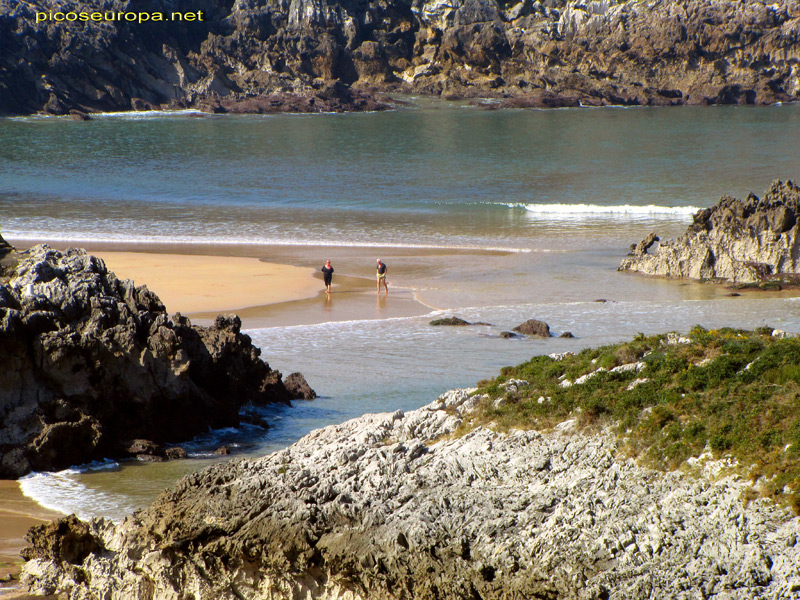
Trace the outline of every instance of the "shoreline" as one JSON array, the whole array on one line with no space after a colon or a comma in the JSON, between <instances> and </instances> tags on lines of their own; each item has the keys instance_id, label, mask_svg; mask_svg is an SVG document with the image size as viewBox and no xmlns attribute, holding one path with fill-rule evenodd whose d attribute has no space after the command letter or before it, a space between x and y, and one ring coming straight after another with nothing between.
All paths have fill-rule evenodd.
<instances>
[{"instance_id":1,"label":"shoreline","mask_svg":"<svg viewBox=\"0 0 800 600\"><path fill-rule=\"evenodd\" d=\"M178 311L199 324L211 324L218 314L235 312L242 319L244 328L319 324L324 322L421 316L442 309L437 301L424 298L417 286L425 287L440 261L477 256L506 256L508 252L481 249L282 245L228 244L134 243L61 242L57 240L16 240L12 237L8 240L21 251L44 242L54 248L79 247L104 260L108 269L122 279L131 279L138 285L144 284L160 298L171 315ZM373 257L383 256L390 266L389 295L382 293L376 299ZM319 268L327 258L334 261L333 293L327 297ZM268 281L274 287L263 285Z\"/></svg>"},{"instance_id":2,"label":"shoreline","mask_svg":"<svg viewBox=\"0 0 800 600\"><path fill-rule=\"evenodd\" d=\"M19 552L28 545L23 538L31 527L48 522L63 515L58 512L45 508L23 494L17 480L0 480L0 531L4 532L0 538L0 597L7 598L28 598L28 594L23 592L18 588L19 582L19 575L23 562ZM13 577L9 582L8 576Z\"/></svg>"},{"instance_id":3,"label":"shoreline","mask_svg":"<svg viewBox=\"0 0 800 600\"><path fill-rule=\"evenodd\" d=\"M310 266L312 259L298 259L299 255L310 253L308 247L268 247L157 245L116 245L74 244L103 259L108 269L122 279L131 279L138 285L145 285L160 297L170 313L181 312L200 324L212 323L218 313L237 312L246 327L305 325L329 321L400 318L424 315L435 309L418 300L414 291L395 285L389 294L375 294L374 281L364 276L334 275L333 293L326 298L321 275ZM17 480L0 480L0 582L10 575L13 579L0 585L0 597L28 598L16 589L22 562L19 552L27 545L23 538L31 527L64 515L40 505L23 494ZM311 248L318 256L330 256L348 266L340 270L355 270L354 264L363 262L364 248ZM47 242L55 248L62 249L63 244ZM450 254L449 251L434 252L430 255ZM27 242L22 250L37 244ZM268 280L272 289L262 284Z\"/></svg>"}]
</instances>

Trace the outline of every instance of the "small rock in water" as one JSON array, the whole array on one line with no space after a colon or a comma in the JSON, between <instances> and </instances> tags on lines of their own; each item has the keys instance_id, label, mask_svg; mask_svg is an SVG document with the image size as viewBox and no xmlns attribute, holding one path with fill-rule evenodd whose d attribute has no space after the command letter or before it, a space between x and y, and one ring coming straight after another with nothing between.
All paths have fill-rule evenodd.
<instances>
[{"instance_id":1,"label":"small rock in water","mask_svg":"<svg viewBox=\"0 0 800 600\"><path fill-rule=\"evenodd\" d=\"M551 337L550 328L546 322L534 319L529 319L529 320L514 328L514 331L530 336L537 337Z\"/></svg>"},{"instance_id":2,"label":"small rock in water","mask_svg":"<svg viewBox=\"0 0 800 600\"><path fill-rule=\"evenodd\" d=\"M165 449L165 455L168 460L172 460L187 459L188 455L185 449L181 447L173 447Z\"/></svg>"},{"instance_id":3,"label":"small rock in water","mask_svg":"<svg viewBox=\"0 0 800 600\"><path fill-rule=\"evenodd\" d=\"M435 326L466 326L471 324L469 322L460 318L451 316L437 319L430 321L430 325Z\"/></svg>"},{"instance_id":4,"label":"small rock in water","mask_svg":"<svg viewBox=\"0 0 800 600\"><path fill-rule=\"evenodd\" d=\"M290 399L297 399L312 400L316 398L317 394L309 385L302 374L297 372L291 374L284 379L284 385L290 396Z\"/></svg>"},{"instance_id":5,"label":"small rock in water","mask_svg":"<svg viewBox=\"0 0 800 600\"><path fill-rule=\"evenodd\" d=\"M150 440L144 439L134 439L124 444L124 450L127 454L137 456L137 457L145 455L159 456L163 454L163 448L158 444Z\"/></svg>"}]
</instances>

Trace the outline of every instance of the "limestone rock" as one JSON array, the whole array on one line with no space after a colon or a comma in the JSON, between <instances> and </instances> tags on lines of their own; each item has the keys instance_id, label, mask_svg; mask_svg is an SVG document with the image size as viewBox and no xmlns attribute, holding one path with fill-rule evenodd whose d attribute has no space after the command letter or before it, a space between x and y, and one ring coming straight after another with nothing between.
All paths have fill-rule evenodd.
<instances>
[{"instance_id":1,"label":"limestone rock","mask_svg":"<svg viewBox=\"0 0 800 600\"><path fill-rule=\"evenodd\" d=\"M487 0L288 0L151 0L137 9L171 15L173 11L203 13L203 18L173 26L156 22L72 22L36 19L36 15L70 11L122 13L133 9L127 0L86 1L42 0L36 3L6 2L0 5L0 114L26 114L40 111L81 117L96 110L142 110L195 107L212 112L245 112L371 110L387 108L375 94L391 92L440 95L449 98L496 97L511 106L557 107L561 106L715 104L766 104L796 100L800 94L800 28L796 0L745 2L734 0L525 0L516 4Z\"/></svg>"},{"instance_id":2,"label":"limestone rock","mask_svg":"<svg viewBox=\"0 0 800 600\"><path fill-rule=\"evenodd\" d=\"M238 425L240 408L247 403L289 402L289 396L280 375L259 358L261 352L241 330L241 322L237 316L219 316L211 327L196 327L178 313L170 320L159 298L145 287L115 277L100 259L74 248L62 253L42 244L20 254L0 284L0 477L17 478L32 470L59 469L101 458L120 456L163 456L157 445L189 439L212 428Z\"/></svg>"},{"instance_id":3,"label":"limestone rock","mask_svg":"<svg viewBox=\"0 0 800 600\"><path fill-rule=\"evenodd\" d=\"M800 273L800 262L796 259L800 252L797 216L800 212L800 188L790 180L785 183L775 180L761 200L752 193L743 201L724 195L715 206L697 212L686 233L675 240L662 241L655 252L647 252L653 242L658 240L654 233L632 248L632 252L620 263L619 270L635 271L651 275L702 279L717 278L743 283L760 281L772 275Z\"/></svg>"},{"instance_id":4,"label":"limestone rock","mask_svg":"<svg viewBox=\"0 0 800 600\"><path fill-rule=\"evenodd\" d=\"M152 506L115 525L103 520L41 530L22 573L22 583L35 593L64 592L72 598L119 597L131 599L187 597L250 600L268 598L464 600L470 598L680 598L713 597L777 599L795 597L800 586L800 520L767 500L742 501L746 485L727 478L711 481L674 473L653 472L625 459L611 436L571 434L572 420L546 435L531 431L496 432L482 427L461 436L451 436L477 401L474 390L452 390L421 410L370 415L315 431L288 448L259 459L240 459L188 476L160 496ZM70 551L70 540L78 538L77 551Z\"/></svg>"}]
</instances>

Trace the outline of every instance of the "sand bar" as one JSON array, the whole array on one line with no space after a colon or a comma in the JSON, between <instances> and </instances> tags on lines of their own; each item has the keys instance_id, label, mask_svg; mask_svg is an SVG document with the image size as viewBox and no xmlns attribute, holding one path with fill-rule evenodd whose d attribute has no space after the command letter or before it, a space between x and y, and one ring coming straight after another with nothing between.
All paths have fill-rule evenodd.
<instances>
[{"instance_id":1,"label":"sand bar","mask_svg":"<svg viewBox=\"0 0 800 600\"><path fill-rule=\"evenodd\" d=\"M323 286L319 280L313 277L314 269L264 262L256 258L221 256L205 256L150 253L101 251L94 253L105 261L107 268L121 278L131 279L138 285L145 285L158 295L170 313L177 312L188 314L200 312L231 311L249 307L273 304L314 297L318 295Z\"/></svg>"}]
</instances>

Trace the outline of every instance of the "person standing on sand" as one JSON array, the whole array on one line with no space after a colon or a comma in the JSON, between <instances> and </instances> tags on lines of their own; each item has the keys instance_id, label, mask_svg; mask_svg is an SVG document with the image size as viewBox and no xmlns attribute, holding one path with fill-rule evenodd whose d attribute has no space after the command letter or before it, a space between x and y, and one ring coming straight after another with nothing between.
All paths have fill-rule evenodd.
<instances>
[{"instance_id":1,"label":"person standing on sand","mask_svg":"<svg viewBox=\"0 0 800 600\"><path fill-rule=\"evenodd\" d=\"M331 291L332 275L334 271L330 260L327 260L325 264L321 270L323 274L325 286L326 286L326 293L330 295Z\"/></svg>"},{"instance_id":2,"label":"person standing on sand","mask_svg":"<svg viewBox=\"0 0 800 600\"><path fill-rule=\"evenodd\" d=\"M379 295L380 291L381 284L382 282L386 292L388 295L388 288L386 280L386 276L388 269L386 265L379 258L377 261L377 292Z\"/></svg>"}]
</instances>

